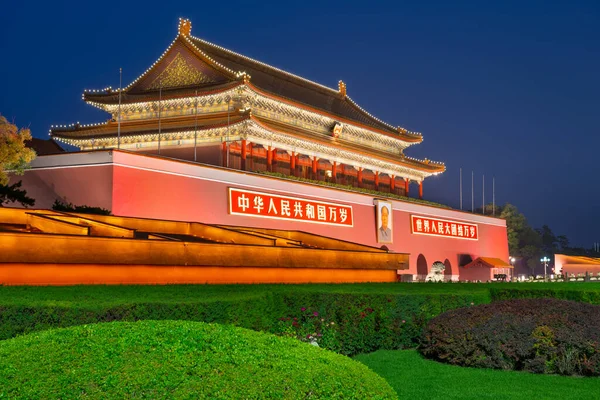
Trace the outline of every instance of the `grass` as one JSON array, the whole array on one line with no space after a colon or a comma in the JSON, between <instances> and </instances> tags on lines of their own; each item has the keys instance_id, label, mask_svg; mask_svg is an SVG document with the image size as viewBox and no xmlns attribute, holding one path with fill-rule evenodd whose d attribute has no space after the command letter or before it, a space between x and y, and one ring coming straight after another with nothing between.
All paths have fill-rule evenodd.
<instances>
[{"instance_id":1,"label":"grass","mask_svg":"<svg viewBox=\"0 0 600 400\"><path fill-rule=\"evenodd\" d=\"M363 363L388 381L398 394L399 398L416 399L522 399L526 400L537 399L591 399L600 397L600 378L585 378L548 375L539 375L523 372L468 368L443 364L424 359L414 350L403 350L391 351L381 350L373 353L356 356L355 359Z\"/></svg>"},{"instance_id":2,"label":"grass","mask_svg":"<svg viewBox=\"0 0 600 400\"><path fill-rule=\"evenodd\" d=\"M50 330L0 342L0 398L53 399L87 398L94 399L156 398L175 399L207 398L216 399L249 398L295 399L302 398L331 399L339 398L396 399L395 393L386 381L359 362L290 338L284 338L230 326L181 321L144 321L134 323L120 322L86 325L71 328Z\"/></svg>"}]
</instances>

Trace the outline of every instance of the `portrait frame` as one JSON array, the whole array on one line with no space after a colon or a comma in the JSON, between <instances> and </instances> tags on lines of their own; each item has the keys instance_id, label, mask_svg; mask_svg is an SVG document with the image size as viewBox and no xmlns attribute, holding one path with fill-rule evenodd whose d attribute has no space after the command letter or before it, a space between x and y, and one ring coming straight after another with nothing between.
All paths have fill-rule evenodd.
<instances>
[{"instance_id":1,"label":"portrait frame","mask_svg":"<svg viewBox=\"0 0 600 400\"><path fill-rule=\"evenodd\" d=\"M374 202L376 214L376 227L377 243L393 243L393 213L392 202L384 200L375 200Z\"/></svg>"}]
</instances>

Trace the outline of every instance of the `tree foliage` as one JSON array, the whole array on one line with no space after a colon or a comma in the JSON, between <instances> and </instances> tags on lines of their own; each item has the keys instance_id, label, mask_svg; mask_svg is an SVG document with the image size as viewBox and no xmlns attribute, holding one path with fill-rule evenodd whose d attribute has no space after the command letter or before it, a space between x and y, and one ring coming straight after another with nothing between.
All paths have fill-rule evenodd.
<instances>
[{"instance_id":1,"label":"tree foliage","mask_svg":"<svg viewBox=\"0 0 600 400\"><path fill-rule=\"evenodd\" d=\"M0 185L7 185L9 180L8 173L9 171L18 175L22 175L27 166L36 156L35 152L25 146L25 140L31 140L31 135L30 130L26 128L18 129L15 125L8 122L4 117L0 115Z\"/></svg>"},{"instance_id":2,"label":"tree foliage","mask_svg":"<svg viewBox=\"0 0 600 400\"><path fill-rule=\"evenodd\" d=\"M54 205L53 203L52 209L56 211L72 212L101 215L111 215L111 211L100 207L89 206L85 205L78 206L71 203L65 203L59 200L55 200Z\"/></svg>"},{"instance_id":3,"label":"tree foliage","mask_svg":"<svg viewBox=\"0 0 600 400\"><path fill-rule=\"evenodd\" d=\"M515 266L517 270L515 273L527 273L534 275L543 271L540 259L545 256L552 258L552 254L563 254L585 256L599 257L600 253L593 250L579 247L572 247L568 238L564 235L556 235L549 226L545 224L540 228L530 226L525 216L514 205L507 203L502 206L488 204L475 210L475 212L491 216L494 215L506 220L509 251L510 256L516 258ZM549 268L553 267L551 261Z\"/></svg>"},{"instance_id":4,"label":"tree foliage","mask_svg":"<svg viewBox=\"0 0 600 400\"><path fill-rule=\"evenodd\" d=\"M21 189L22 180L11 185L0 185L0 208L5 204L12 203L18 203L25 207L35 206L35 199L28 197L25 190Z\"/></svg>"},{"instance_id":5,"label":"tree foliage","mask_svg":"<svg viewBox=\"0 0 600 400\"><path fill-rule=\"evenodd\" d=\"M517 259L515 266L518 268L526 268L529 274L535 275L537 268L541 268L540 258L544 256L550 256L557 253L570 253L569 241L567 237L563 235L556 236L548 225L544 225L540 228L536 229L530 226L525 216L518 211L517 207L508 203L503 206L496 206L495 214L506 220L507 224L507 232L510 256ZM491 204L486 206L486 214L491 215L493 210Z\"/></svg>"},{"instance_id":6,"label":"tree foliage","mask_svg":"<svg viewBox=\"0 0 600 400\"><path fill-rule=\"evenodd\" d=\"M505 219L507 222L507 231L508 235L509 251L511 255L517 254L520 243L520 236L527 225L526 219L522 213L519 213L518 209L514 205L507 203L501 210L499 214L501 218Z\"/></svg>"}]
</instances>

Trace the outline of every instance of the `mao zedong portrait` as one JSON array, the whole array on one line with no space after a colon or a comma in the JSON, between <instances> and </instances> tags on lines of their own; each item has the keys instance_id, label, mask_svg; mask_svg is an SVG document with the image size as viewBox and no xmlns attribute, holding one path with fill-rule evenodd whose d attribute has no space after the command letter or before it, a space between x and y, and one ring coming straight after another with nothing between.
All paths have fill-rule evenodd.
<instances>
[{"instance_id":1,"label":"mao zedong portrait","mask_svg":"<svg viewBox=\"0 0 600 400\"><path fill-rule=\"evenodd\" d=\"M380 210L380 218L381 224L379 228L379 242L392 242L392 232L389 226L390 211L388 206L383 205Z\"/></svg>"}]
</instances>

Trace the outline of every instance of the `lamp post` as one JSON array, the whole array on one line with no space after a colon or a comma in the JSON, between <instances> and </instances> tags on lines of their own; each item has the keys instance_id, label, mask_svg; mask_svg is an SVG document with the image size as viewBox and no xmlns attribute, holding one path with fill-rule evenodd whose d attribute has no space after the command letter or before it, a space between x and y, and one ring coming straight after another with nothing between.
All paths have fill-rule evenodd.
<instances>
[{"instance_id":1,"label":"lamp post","mask_svg":"<svg viewBox=\"0 0 600 400\"><path fill-rule=\"evenodd\" d=\"M546 271L548 263L551 260L547 257L545 256L541 259L540 260L543 264L544 262L544 281L546 281Z\"/></svg>"},{"instance_id":2,"label":"lamp post","mask_svg":"<svg viewBox=\"0 0 600 400\"><path fill-rule=\"evenodd\" d=\"M509 260L510 264L513 268L513 271L511 273L512 275L510 280L508 281L510 281L515 277L514 270L514 264L516 260L515 257L510 257Z\"/></svg>"}]
</instances>

